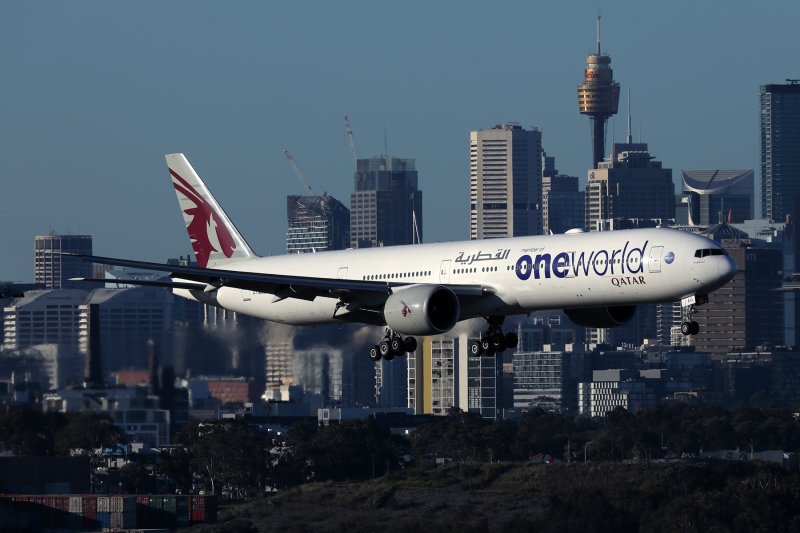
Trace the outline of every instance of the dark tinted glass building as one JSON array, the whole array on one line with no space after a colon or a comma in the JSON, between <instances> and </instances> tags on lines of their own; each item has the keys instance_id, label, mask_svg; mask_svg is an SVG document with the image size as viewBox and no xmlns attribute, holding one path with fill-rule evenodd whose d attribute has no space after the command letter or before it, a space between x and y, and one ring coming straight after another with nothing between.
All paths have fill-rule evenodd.
<instances>
[{"instance_id":1,"label":"dark tinted glass building","mask_svg":"<svg viewBox=\"0 0 800 533\"><path fill-rule=\"evenodd\" d=\"M380 156L368 159L358 159L355 177L355 190L351 194L350 221L350 247L357 248L410 244L422 241L422 193L418 188L418 173L413 159Z\"/></svg>"},{"instance_id":2,"label":"dark tinted glass building","mask_svg":"<svg viewBox=\"0 0 800 533\"><path fill-rule=\"evenodd\" d=\"M762 217L778 222L783 222L788 214L797 216L797 207L800 196L800 84L791 83L782 85L765 85L760 87L761 159L761 197Z\"/></svg>"}]
</instances>

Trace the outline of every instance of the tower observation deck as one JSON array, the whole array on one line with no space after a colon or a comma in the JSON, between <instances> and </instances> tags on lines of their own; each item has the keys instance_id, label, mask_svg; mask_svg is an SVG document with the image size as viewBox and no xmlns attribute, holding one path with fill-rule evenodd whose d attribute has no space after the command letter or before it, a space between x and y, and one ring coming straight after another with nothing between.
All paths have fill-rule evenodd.
<instances>
[{"instance_id":1,"label":"tower observation deck","mask_svg":"<svg viewBox=\"0 0 800 533\"><path fill-rule=\"evenodd\" d=\"M586 60L587 66L584 72L584 83L577 88L579 108L580 113L589 116L591 120L593 155L593 168L598 168L598 163L604 159L605 137L605 126L608 118L617 113L618 109L620 86L613 79L613 72L610 67L611 57L600 51L600 16L597 15L597 53L589 55Z\"/></svg>"}]
</instances>

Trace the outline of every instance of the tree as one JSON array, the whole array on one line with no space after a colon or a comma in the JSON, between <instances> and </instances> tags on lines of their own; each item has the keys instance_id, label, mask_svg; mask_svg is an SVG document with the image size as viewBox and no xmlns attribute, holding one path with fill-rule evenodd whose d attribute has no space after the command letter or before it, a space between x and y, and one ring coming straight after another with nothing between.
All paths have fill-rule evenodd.
<instances>
[{"instance_id":1,"label":"tree","mask_svg":"<svg viewBox=\"0 0 800 533\"><path fill-rule=\"evenodd\" d=\"M185 444L192 456L192 463L196 471L208 481L213 493L221 492L237 498L244 498L264 490L267 480L267 463L271 441L252 427L243 422L235 420L221 420L210 422L195 422L188 425L176 438L177 442Z\"/></svg>"},{"instance_id":2,"label":"tree","mask_svg":"<svg viewBox=\"0 0 800 533\"><path fill-rule=\"evenodd\" d=\"M55 436L55 452L60 455L69 455L71 449L81 449L89 452L98 448L108 447L125 441L120 429L114 425L109 415L105 413L76 413L67 413L67 424L58 431Z\"/></svg>"},{"instance_id":3,"label":"tree","mask_svg":"<svg viewBox=\"0 0 800 533\"><path fill-rule=\"evenodd\" d=\"M128 462L121 468L123 479L123 483L128 493L143 494L153 493L157 490L155 480L149 469L140 463Z\"/></svg>"},{"instance_id":4,"label":"tree","mask_svg":"<svg viewBox=\"0 0 800 533\"><path fill-rule=\"evenodd\" d=\"M459 462L469 462L489 459L490 449L487 439L488 434L483 431L490 424L476 414L463 411L457 408L451 408L446 416L435 422L423 425L417 428L412 435L412 449L418 458L447 457ZM496 439L492 445L500 449L500 442Z\"/></svg>"},{"instance_id":5,"label":"tree","mask_svg":"<svg viewBox=\"0 0 800 533\"><path fill-rule=\"evenodd\" d=\"M391 433L388 428L377 426L373 418L355 420L348 420L322 428L311 433L309 425L296 426L290 434L291 444L294 448L294 460L307 470L308 476L316 480L363 480L375 475L382 475L391 470L399 468L404 454L408 452L408 443L404 438Z\"/></svg>"},{"instance_id":6,"label":"tree","mask_svg":"<svg viewBox=\"0 0 800 533\"><path fill-rule=\"evenodd\" d=\"M26 407L12 411L0 419L0 441L6 449L12 451L15 455L32 456L55 455L55 436L58 431L68 424L67 418L61 413L46 413Z\"/></svg>"},{"instance_id":7,"label":"tree","mask_svg":"<svg viewBox=\"0 0 800 533\"><path fill-rule=\"evenodd\" d=\"M192 479L193 475L192 462L192 455L184 445L162 451L159 461L154 467L154 473L158 476L163 476L167 478L176 489L183 493L189 493L192 487Z\"/></svg>"}]
</instances>

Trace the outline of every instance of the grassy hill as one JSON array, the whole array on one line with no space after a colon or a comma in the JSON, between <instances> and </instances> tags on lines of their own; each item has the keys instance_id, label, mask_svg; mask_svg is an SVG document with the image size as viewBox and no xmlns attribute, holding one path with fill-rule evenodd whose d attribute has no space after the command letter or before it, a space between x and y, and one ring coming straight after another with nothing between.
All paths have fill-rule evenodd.
<instances>
[{"instance_id":1,"label":"grassy hill","mask_svg":"<svg viewBox=\"0 0 800 533\"><path fill-rule=\"evenodd\" d=\"M800 475L788 473L778 466L759 463L728 463L719 465L663 463L640 465L617 463L562 463L550 465L507 463L486 464L453 464L405 469L371 481L356 483L313 483L221 511L219 524L191 527L192 532L243 531L322 532L414 532L524 531L559 532L568 531L597 532L646 531L650 532L695 531L800 531Z\"/></svg>"}]
</instances>

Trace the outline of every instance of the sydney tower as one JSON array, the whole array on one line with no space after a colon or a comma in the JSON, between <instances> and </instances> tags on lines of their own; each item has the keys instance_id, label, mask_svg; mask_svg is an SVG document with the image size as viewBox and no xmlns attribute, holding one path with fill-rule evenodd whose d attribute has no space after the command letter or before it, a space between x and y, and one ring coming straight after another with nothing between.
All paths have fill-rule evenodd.
<instances>
[{"instance_id":1,"label":"sydney tower","mask_svg":"<svg viewBox=\"0 0 800 533\"><path fill-rule=\"evenodd\" d=\"M590 117L592 126L593 168L598 168L598 163L603 161L605 152L605 128L608 117L617 113L618 107L620 87L613 79L613 72L610 67L611 57L600 52L600 14L597 19L597 52L588 56L586 60L587 66L584 72L584 83L578 87L578 99L580 113Z\"/></svg>"}]
</instances>

